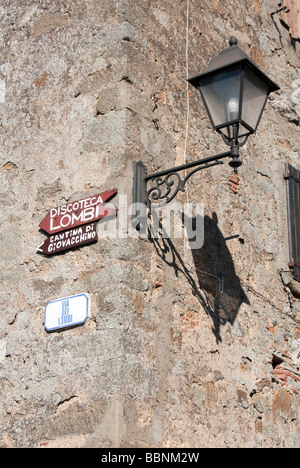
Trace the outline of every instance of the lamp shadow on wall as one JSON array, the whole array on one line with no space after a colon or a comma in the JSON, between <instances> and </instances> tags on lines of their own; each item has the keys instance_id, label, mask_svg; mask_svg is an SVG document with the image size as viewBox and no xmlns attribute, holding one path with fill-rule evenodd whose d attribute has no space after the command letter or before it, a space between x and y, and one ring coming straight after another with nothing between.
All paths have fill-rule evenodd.
<instances>
[{"instance_id":1,"label":"lamp shadow on wall","mask_svg":"<svg viewBox=\"0 0 300 468\"><path fill-rule=\"evenodd\" d=\"M171 239L167 237L153 238L151 240L159 257L170 267L174 269L177 278L180 272L186 278L192 289L192 293L198 300L200 304L212 321L213 325L212 331L215 336L217 343L222 342L221 331L221 327L229 323L233 326L241 306L243 303L250 304L242 286L239 278L236 273L232 256L227 246L226 239L219 228L217 215L214 212L211 218L206 215L204 218L204 242L202 247L197 249L193 249L192 253L194 265L192 266L186 264L179 253ZM191 221L193 226L198 226L194 217ZM161 233L164 233L163 225L160 224Z\"/></svg>"}]
</instances>

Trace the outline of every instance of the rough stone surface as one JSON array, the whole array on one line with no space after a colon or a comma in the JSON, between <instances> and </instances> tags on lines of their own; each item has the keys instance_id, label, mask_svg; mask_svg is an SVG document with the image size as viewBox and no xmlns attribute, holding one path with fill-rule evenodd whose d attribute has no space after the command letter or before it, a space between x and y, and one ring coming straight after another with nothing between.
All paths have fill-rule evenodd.
<instances>
[{"instance_id":1,"label":"rough stone surface","mask_svg":"<svg viewBox=\"0 0 300 468\"><path fill-rule=\"evenodd\" d=\"M0 447L300 447L299 399L300 357L299 286L292 281L287 266L289 262L284 165L287 161L299 169L300 77L299 42L294 40L276 12L279 2L257 0L236 2L213 0L209 2L157 0L67 0L60 2L45 0L2 0L0 7L0 142L0 276L1 280L0 351ZM96 244L49 258L36 252L46 235L37 228L49 209L117 186L117 204L131 196L132 160L142 160L151 172L184 163L185 148L187 161L228 150L213 131L195 88L187 88L186 78L206 69L208 61L227 45L230 35L237 36L240 45L282 88L270 99L257 133L242 150L243 163L237 180L228 180L233 173L227 164L199 173L189 180L188 193L180 195L179 201L203 202L205 210L205 238L203 247L192 251L184 239L141 239L120 233L116 238L103 238ZM84 326L48 335L43 326L45 306L49 301L83 292L91 294L90 317ZM127 218L124 205L118 216Z\"/></svg>"}]
</instances>

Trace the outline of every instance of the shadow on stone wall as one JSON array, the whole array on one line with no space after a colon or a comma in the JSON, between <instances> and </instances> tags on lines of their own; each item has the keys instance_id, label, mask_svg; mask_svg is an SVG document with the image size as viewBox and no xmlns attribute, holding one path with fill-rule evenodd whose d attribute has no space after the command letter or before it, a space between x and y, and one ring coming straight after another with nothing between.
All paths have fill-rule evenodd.
<instances>
[{"instance_id":1,"label":"shadow on stone wall","mask_svg":"<svg viewBox=\"0 0 300 468\"><path fill-rule=\"evenodd\" d=\"M174 269L177 278L180 272L183 274L191 286L193 295L198 299L200 304L211 319L213 323L213 330L217 343L222 342L221 331L221 326L224 326L228 321L232 326L235 321L242 303L250 304L248 299L241 285L240 280L235 271L234 263L230 252L226 244L226 239L223 235L218 225L217 215L214 212L212 218L208 216L204 216L204 243L201 248L192 250L194 266L187 265L180 255L171 239L161 237L157 239L153 238L151 240L159 257L170 267ZM192 219L192 225L196 226L195 219ZM161 234L165 232L160 224ZM193 279L197 276L197 280Z\"/></svg>"}]
</instances>

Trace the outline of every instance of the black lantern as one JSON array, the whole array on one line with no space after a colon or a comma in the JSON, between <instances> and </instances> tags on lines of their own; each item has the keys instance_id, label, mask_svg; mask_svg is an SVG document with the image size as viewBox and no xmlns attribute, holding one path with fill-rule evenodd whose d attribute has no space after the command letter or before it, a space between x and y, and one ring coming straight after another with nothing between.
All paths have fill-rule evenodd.
<instances>
[{"instance_id":1,"label":"black lantern","mask_svg":"<svg viewBox=\"0 0 300 468\"><path fill-rule=\"evenodd\" d=\"M150 206L154 203L168 203L173 200L179 191L184 191L187 180L197 172L223 163L223 159L230 158L230 166L234 168L235 174L242 163L239 157L239 150L246 142L249 136L256 132L259 123L268 98L271 92L279 90L279 86L264 74L245 52L239 48L237 39L233 37L229 41L230 47L223 50L216 58L212 59L206 72L191 78L187 80L200 91L209 116L214 129L219 132L226 144L231 147L229 151L158 172L153 174L148 174L145 165L140 161L133 164L134 179L133 194L133 204L140 206ZM137 223L137 230L146 225L145 216L143 221ZM190 173L186 174L186 169L193 169ZM179 175L184 171L184 177Z\"/></svg>"},{"instance_id":2,"label":"black lantern","mask_svg":"<svg viewBox=\"0 0 300 468\"><path fill-rule=\"evenodd\" d=\"M230 40L230 47L223 50L216 58L212 59L206 72L191 78L188 81L199 90L203 100L214 129L220 133L226 143L232 146L235 141L242 139L246 140L248 136L256 131L268 98L269 94L280 89L272 80L267 77L238 45L237 39L233 36Z\"/></svg>"}]
</instances>

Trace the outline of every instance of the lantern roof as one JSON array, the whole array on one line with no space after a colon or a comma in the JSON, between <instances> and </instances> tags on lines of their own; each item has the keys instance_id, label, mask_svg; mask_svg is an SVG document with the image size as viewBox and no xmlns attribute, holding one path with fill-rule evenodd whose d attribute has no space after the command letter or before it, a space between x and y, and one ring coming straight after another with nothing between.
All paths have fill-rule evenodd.
<instances>
[{"instance_id":1,"label":"lantern roof","mask_svg":"<svg viewBox=\"0 0 300 468\"><path fill-rule=\"evenodd\" d=\"M280 87L264 73L250 57L237 45L238 41L235 37L231 37L229 43L230 47L222 50L219 55L212 59L209 64L207 71L196 76L189 78L188 81L194 86L198 89L201 79L210 75L214 74L219 71L225 71L230 68L243 64L247 65L262 79L269 85L269 94L280 89Z\"/></svg>"}]
</instances>

